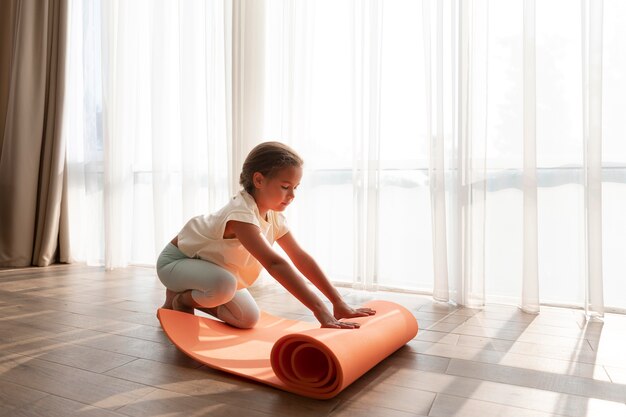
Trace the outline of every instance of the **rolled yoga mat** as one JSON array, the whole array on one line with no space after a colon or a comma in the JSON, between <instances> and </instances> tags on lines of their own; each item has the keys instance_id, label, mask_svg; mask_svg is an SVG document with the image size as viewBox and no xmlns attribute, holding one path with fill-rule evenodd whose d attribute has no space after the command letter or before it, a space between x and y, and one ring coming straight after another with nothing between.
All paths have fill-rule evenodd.
<instances>
[{"instance_id":1,"label":"rolled yoga mat","mask_svg":"<svg viewBox=\"0 0 626 417\"><path fill-rule=\"evenodd\" d=\"M304 322L281 318L262 312L260 319L254 329L238 329L213 319L165 309L159 309L158 316L163 329L173 343L184 353L207 366L257 381L287 391L308 397L320 399L332 398L377 364L417 335L418 327L415 317L405 308L395 303L386 301L371 301L363 306L377 310L374 316L346 319L361 324L360 329L332 329L320 328L318 323Z\"/></svg>"}]
</instances>

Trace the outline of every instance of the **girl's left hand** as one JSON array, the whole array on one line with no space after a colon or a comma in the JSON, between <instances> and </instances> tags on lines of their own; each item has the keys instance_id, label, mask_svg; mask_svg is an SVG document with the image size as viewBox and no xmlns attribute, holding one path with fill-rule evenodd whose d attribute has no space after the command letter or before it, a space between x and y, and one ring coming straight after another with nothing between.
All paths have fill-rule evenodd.
<instances>
[{"instance_id":1,"label":"girl's left hand","mask_svg":"<svg viewBox=\"0 0 626 417\"><path fill-rule=\"evenodd\" d=\"M338 320L344 318L349 318L369 316L373 315L377 312L370 308L357 308L355 309L351 307L346 303L343 300L333 305L333 311L334 317Z\"/></svg>"}]
</instances>

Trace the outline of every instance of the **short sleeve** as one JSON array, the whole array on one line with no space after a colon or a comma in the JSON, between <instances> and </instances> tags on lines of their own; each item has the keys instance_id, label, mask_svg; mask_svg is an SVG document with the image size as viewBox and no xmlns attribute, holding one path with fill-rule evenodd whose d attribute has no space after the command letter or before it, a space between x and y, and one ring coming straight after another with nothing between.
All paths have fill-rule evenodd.
<instances>
[{"instance_id":1,"label":"short sleeve","mask_svg":"<svg viewBox=\"0 0 626 417\"><path fill-rule=\"evenodd\" d=\"M276 228L277 231L275 236L275 240L279 239L289 232L289 228L286 217L281 213L279 212L275 212Z\"/></svg>"},{"instance_id":2,"label":"short sleeve","mask_svg":"<svg viewBox=\"0 0 626 417\"><path fill-rule=\"evenodd\" d=\"M227 214L224 219L223 226L225 227L227 222L232 220L241 222L253 224L259 227L261 226L257 217L253 212L241 211L234 211Z\"/></svg>"}]
</instances>

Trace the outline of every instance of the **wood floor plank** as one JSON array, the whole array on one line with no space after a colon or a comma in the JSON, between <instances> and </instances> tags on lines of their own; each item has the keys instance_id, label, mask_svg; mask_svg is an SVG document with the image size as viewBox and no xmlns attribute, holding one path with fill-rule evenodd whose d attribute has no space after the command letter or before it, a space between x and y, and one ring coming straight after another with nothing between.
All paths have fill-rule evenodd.
<instances>
[{"instance_id":1,"label":"wood floor plank","mask_svg":"<svg viewBox=\"0 0 626 417\"><path fill-rule=\"evenodd\" d=\"M404 387L385 383L379 379L374 383L366 384L362 381L355 383L342 392L340 396L342 403L351 403L350 406L339 407L343 410L340 414L347 415L350 408L356 413L360 410L383 408L379 412L391 415L391 410L412 415L427 415L432 405L436 394L431 392L416 389L409 387Z\"/></svg>"},{"instance_id":2,"label":"wood floor plank","mask_svg":"<svg viewBox=\"0 0 626 417\"><path fill-rule=\"evenodd\" d=\"M15 344L8 345L3 346L3 353L18 353L22 355L43 360L73 367L84 370L101 373L135 360L135 357L74 344L70 342L63 342L50 338L37 338L37 339Z\"/></svg>"},{"instance_id":3,"label":"wood floor plank","mask_svg":"<svg viewBox=\"0 0 626 417\"><path fill-rule=\"evenodd\" d=\"M328 415L331 417L370 417L374 416L379 417L422 417L428 414L416 414L412 412L408 412L376 405L366 404L356 401L347 401L342 403Z\"/></svg>"},{"instance_id":4,"label":"wood floor plank","mask_svg":"<svg viewBox=\"0 0 626 417\"><path fill-rule=\"evenodd\" d=\"M551 391L600 399L622 403L626 403L626 385L617 384L580 377L506 366L476 362L467 360L452 359L446 372L451 375L464 376L478 379L534 388Z\"/></svg>"},{"instance_id":5,"label":"wood floor plank","mask_svg":"<svg viewBox=\"0 0 626 417\"><path fill-rule=\"evenodd\" d=\"M410 341L409 345L414 350L423 354L449 358L469 360L489 364L495 364L517 368L548 372L559 375L569 375L583 377L603 381L610 381L609 377L603 367L588 363L566 360L556 359L506 352L455 345L418 341Z\"/></svg>"},{"instance_id":6,"label":"wood floor plank","mask_svg":"<svg viewBox=\"0 0 626 417\"><path fill-rule=\"evenodd\" d=\"M12 410L19 409L29 404L49 395L48 393L47 393L5 381L0 380L0 416L6 415L10 415Z\"/></svg>"},{"instance_id":7,"label":"wood floor plank","mask_svg":"<svg viewBox=\"0 0 626 417\"><path fill-rule=\"evenodd\" d=\"M480 400L505 405L548 413L552 412L557 403L560 408L568 410L566 415L574 417L606 416L621 415L626 409L625 403L592 398L582 395L573 395L519 385L513 385L503 382L495 382L468 377L459 376L442 373L416 370L409 366L400 366L392 370L385 370L379 373L371 385L382 382L418 390ZM588 413L588 409L599 411L596 413ZM588 408L591 403L594 408ZM567 404L566 408L561 404Z\"/></svg>"},{"instance_id":8,"label":"wood floor plank","mask_svg":"<svg viewBox=\"0 0 626 417\"><path fill-rule=\"evenodd\" d=\"M73 330L73 327L57 323L51 322L45 320L46 312L40 312L26 317L18 315L16 317L8 318L5 316L0 322L0 343L7 343L25 340L32 338L53 336L56 334Z\"/></svg>"},{"instance_id":9,"label":"wood floor plank","mask_svg":"<svg viewBox=\"0 0 626 417\"><path fill-rule=\"evenodd\" d=\"M124 417L124 415L113 411L95 407L75 401L52 395L50 395L37 401L32 402L20 408L13 409L7 416L16 417Z\"/></svg>"},{"instance_id":10,"label":"wood floor plank","mask_svg":"<svg viewBox=\"0 0 626 417\"><path fill-rule=\"evenodd\" d=\"M340 399L334 399L322 401L305 398L288 393L238 377L204 367L197 369L191 369L168 365L155 366L154 362L147 360L138 360L108 372L106 375L182 394L210 399L234 406L270 414L285 415L298 408L298 416L308 416L327 415L338 403Z\"/></svg>"},{"instance_id":11,"label":"wood floor plank","mask_svg":"<svg viewBox=\"0 0 626 417\"><path fill-rule=\"evenodd\" d=\"M147 394L154 389L151 387L114 378L104 375L29 357L5 359L0 364L0 380L12 383L65 398L89 404L99 408L112 409L118 408Z\"/></svg>"},{"instance_id":12,"label":"wood floor plank","mask_svg":"<svg viewBox=\"0 0 626 417\"><path fill-rule=\"evenodd\" d=\"M540 315L528 315L515 306L490 304L478 309L462 308L451 303L435 302L427 295L380 291L370 292L340 286L339 291L355 307L375 298L401 302L418 319L420 330L415 339L379 364L331 401L311 400L202 366L177 350L162 331L155 314L164 297L164 289L152 268L133 267L110 270L82 265L57 265L47 268L0 269L0 416L76 416L87 417L216 415L264 417L269 416L379 416L386 417L491 415L593 417L626 415L626 358L623 352L623 336L626 332L626 315L606 314L604 320L589 320L581 310L542 306ZM271 279L249 289L262 309L288 318L316 321L310 311Z\"/></svg>"},{"instance_id":13,"label":"wood floor plank","mask_svg":"<svg viewBox=\"0 0 626 417\"><path fill-rule=\"evenodd\" d=\"M180 352L172 343L163 343L117 334L88 330L82 330L77 332L69 332L55 336L54 340L71 342L77 345L89 347L136 358L150 359L157 362L166 363L171 363L187 367L196 368L202 365Z\"/></svg>"},{"instance_id":14,"label":"wood floor plank","mask_svg":"<svg viewBox=\"0 0 626 417\"><path fill-rule=\"evenodd\" d=\"M269 414L247 408L238 407L238 406L221 402L217 396L205 395L188 395L178 392L174 392L167 390L157 389L141 399L126 405L116 411L126 416L137 417L152 417L156 416L179 417L200 416L223 417L249 416L252 417L266 417L281 416L281 414ZM282 416L286 416L290 414L282 414Z\"/></svg>"},{"instance_id":15,"label":"wood floor plank","mask_svg":"<svg viewBox=\"0 0 626 417\"><path fill-rule=\"evenodd\" d=\"M435 400L429 416L436 417L459 417L474 416L489 417L493 416L520 417L546 417L551 416L572 417L576 416L595 417L621 416L626 414L626 405L593 399L582 399L572 402L570 397L555 398L553 402L545 405L545 411L540 411L520 406L514 406L486 400L479 400L442 394L438 394ZM527 399L527 401L535 401L535 399Z\"/></svg>"},{"instance_id":16,"label":"wood floor plank","mask_svg":"<svg viewBox=\"0 0 626 417\"><path fill-rule=\"evenodd\" d=\"M438 394L429 415L433 417L461 417L470 416L493 417L505 416L510 417L551 417L555 415L554 413L545 413L534 410L509 406L490 402L458 397L442 394Z\"/></svg>"},{"instance_id":17,"label":"wood floor plank","mask_svg":"<svg viewBox=\"0 0 626 417\"><path fill-rule=\"evenodd\" d=\"M626 368L607 366L604 367L612 382L617 384L626 385Z\"/></svg>"}]
</instances>

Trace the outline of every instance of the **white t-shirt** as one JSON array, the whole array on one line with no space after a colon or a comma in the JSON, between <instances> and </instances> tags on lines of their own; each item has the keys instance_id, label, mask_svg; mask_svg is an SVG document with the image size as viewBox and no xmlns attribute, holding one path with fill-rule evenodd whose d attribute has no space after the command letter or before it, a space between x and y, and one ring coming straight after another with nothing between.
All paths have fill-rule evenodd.
<instances>
[{"instance_id":1,"label":"white t-shirt","mask_svg":"<svg viewBox=\"0 0 626 417\"><path fill-rule=\"evenodd\" d=\"M178 248L187 256L191 258L199 258L216 264L233 273L238 280L238 289L245 288L251 285L258 277L262 268L261 264L248 252L237 238L224 239L224 232L227 222L231 220L254 224L258 226L270 245L288 232L285 216L281 212L267 211L267 220L261 217L254 198L243 189L231 199L228 204L214 214L196 216L188 221L178 234Z\"/></svg>"}]
</instances>

